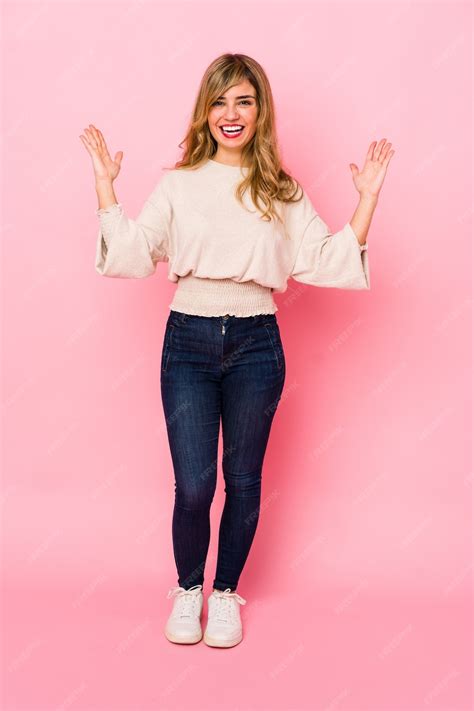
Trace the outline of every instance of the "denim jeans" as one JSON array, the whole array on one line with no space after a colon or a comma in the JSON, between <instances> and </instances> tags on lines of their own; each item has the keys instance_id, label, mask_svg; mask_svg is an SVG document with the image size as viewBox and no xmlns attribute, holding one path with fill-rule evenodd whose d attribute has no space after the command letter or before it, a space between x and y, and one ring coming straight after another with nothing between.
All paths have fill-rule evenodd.
<instances>
[{"instance_id":1,"label":"denim jeans","mask_svg":"<svg viewBox=\"0 0 474 711\"><path fill-rule=\"evenodd\" d=\"M248 317L224 316L213 317L190 315L170 310L164 337L161 361L161 392L175 479L175 497L172 524L173 551L178 573L178 584L186 589L204 582L204 569L210 541L210 508L216 490L218 443L221 419L223 440L222 467L224 479L225 503L220 521L217 564L213 587L219 590L236 589L254 538L259 516L263 462L272 423L282 392L285 378L285 356L275 313Z\"/></svg>"}]
</instances>

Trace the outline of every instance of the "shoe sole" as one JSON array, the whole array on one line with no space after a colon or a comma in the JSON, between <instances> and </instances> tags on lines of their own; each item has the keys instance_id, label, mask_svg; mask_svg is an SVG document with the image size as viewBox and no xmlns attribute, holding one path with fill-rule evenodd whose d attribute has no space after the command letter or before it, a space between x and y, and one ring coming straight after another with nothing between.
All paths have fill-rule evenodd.
<instances>
[{"instance_id":1,"label":"shoe sole","mask_svg":"<svg viewBox=\"0 0 474 711\"><path fill-rule=\"evenodd\" d=\"M201 641L202 637L203 637L202 633L198 636L187 638L177 637L165 630L164 634L168 641L179 644L194 644Z\"/></svg>"},{"instance_id":2,"label":"shoe sole","mask_svg":"<svg viewBox=\"0 0 474 711\"><path fill-rule=\"evenodd\" d=\"M243 638L242 633L236 640L220 640L214 639L204 634L203 640L207 646L216 647L226 648L235 646L241 642Z\"/></svg>"}]
</instances>

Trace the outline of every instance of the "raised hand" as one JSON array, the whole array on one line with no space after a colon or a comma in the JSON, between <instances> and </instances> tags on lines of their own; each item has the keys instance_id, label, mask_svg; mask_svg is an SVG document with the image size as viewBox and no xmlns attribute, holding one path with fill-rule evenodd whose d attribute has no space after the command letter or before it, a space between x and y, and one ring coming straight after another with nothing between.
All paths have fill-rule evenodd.
<instances>
[{"instance_id":1,"label":"raised hand","mask_svg":"<svg viewBox=\"0 0 474 711\"><path fill-rule=\"evenodd\" d=\"M92 159L92 162L96 181L114 181L119 174L123 155L122 151L117 152L112 160L107 148L105 140L100 130L91 124L89 124L89 128L84 129L86 136L82 135L79 136Z\"/></svg>"},{"instance_id":2,"label":"raised hand","mask_svg":"<svg viewBox=\"0 0 474 711\"><path fill-rule=\"evenodd\" d=\"M359 172L358 168L354 163L350 163L354 184L361 196L377 197L381 189L389 162L395 151L390 149L391 143L387 143L385 138L378 142L375 141L370 144L363 169Z\"/></svg>"}]
</instances>

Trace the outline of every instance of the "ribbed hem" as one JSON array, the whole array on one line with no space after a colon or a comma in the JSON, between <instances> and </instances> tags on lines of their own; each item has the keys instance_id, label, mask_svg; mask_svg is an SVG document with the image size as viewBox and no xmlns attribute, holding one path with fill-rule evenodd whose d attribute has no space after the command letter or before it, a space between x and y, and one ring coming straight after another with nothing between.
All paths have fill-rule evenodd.
<instances>
[{"instance_id":1,"label":"ribbed hem","mask_svg":"<svg viewBox=\"0 0 474 711\"><path fill-rule=\"evenodd\" d=\"M254 281L238 282L231 279L221 279L199 278L190 274L179 279L173 300L169 306L173 310L191 315L214 316L231 315L241 317L275 313L278 309L274 301L271 288L262 286Z\"/></svg>"}]
</instances>

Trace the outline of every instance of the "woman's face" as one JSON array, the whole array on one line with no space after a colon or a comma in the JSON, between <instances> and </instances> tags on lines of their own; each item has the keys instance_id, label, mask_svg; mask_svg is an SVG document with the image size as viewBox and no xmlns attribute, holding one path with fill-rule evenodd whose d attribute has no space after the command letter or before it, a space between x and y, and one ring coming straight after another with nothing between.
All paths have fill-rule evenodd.
<instances>
[{"instance_id":1,"label":"woman's face","mask_svg":"<svg viewBox=\"0 0 474 711\"><path fill-rule=\"evenodd\" d=\"M218 145L216 157L219 153L219 158L235 159L237 164L242 149L252 138L255 133L258 111L255 88L246 80L228 89L223 96L219 97L211 107L208 117L209 128ZM222 129L228 127L227 133Z\"/></svg>"}]
</instances>

